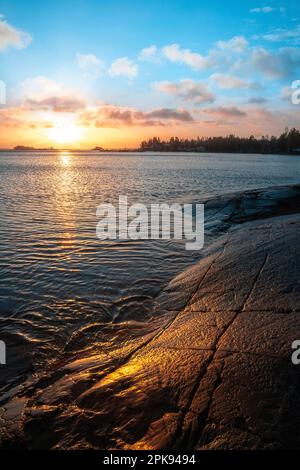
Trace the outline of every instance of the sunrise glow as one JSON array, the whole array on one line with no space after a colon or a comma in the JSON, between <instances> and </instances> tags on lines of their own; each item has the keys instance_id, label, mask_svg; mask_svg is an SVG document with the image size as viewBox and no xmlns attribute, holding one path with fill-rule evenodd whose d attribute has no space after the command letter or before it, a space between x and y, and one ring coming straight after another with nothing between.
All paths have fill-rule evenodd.
<instances>
[{"instance_id":1,"label":"sunrise glow","mask_svg":"<svg viewBox=\"0 0 300 470\"><path fill-rule=\"evenodd\" d=\"M53 140L54 143L65 144L73 144L81 140L83 136L83 130L79 127L75 125L71 124L67 124L59 127L54 127L50 129L49 128L48 135L50 140Z\"/></svg>"},{"instance_id":2,"label":"sunrise glow","mask_svg":"<svg viewBox=\"0 0 300 470\"><path fill-rule=\"evenodd\" d=\"M175 135L180 139L236 134L243 137L280 136L286 127L298 127L300 123L299 109L291 103L291 85L300 70L300 54L298 44L300 33L296 8L293 13L286 8L256 9L242 2L230 14L220 15L217 7L193 2L192 8L185 8L185 4L175 2L172 19L168 9L149 8L149 17L145 17L142 4L136 4L134 8L103 7L102 2L84 1L78 11L68 1L34 4L39 21L27 14L26 8L19 3L19 18L8 4L4 12L0 11L0 51L3 70L10 72L0 77L7 99L0 95L0 148L12 148L16 146L92 149L96 147L108 149L138 148L142 142L155 136L166 141ZM59 18L56 37L59 41L52 38L53 24ZM112 36L112 17L114 27L123 34L119 37ZM70 23L64 21L73 9L77 11ZM70 40L70 31L77 35ZM156 24L156 29L149 26Z\"/></svg>"},{"instance_id":3,"label":"sunrise glow","mask_svg":"<svg viewBox=\"0 0 300 470\"><path fill-rule=\"evenodd\" d=\"M295 0L163 0L0 0L0 447L9 457L9 464L34 470L51 462L52 467L82 465L83 470L120 467L137 470L146 465L194 466L194 470L235 467L269 470L273 462L287 468L286 451L292 450L291 467L300 448L300 83L300 2Z\"/></svg>"}]
</instances>

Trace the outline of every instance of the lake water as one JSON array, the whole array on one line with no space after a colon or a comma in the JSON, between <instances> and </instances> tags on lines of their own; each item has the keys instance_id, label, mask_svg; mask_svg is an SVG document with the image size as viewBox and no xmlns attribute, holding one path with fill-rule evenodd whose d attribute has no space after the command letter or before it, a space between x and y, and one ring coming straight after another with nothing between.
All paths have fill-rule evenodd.
<instances>
[{"instance_id":1,"label":"lake water","mask_svg":"<svg viewBox=\"0 0 300 470\"><path fill-rule=\"evenodd\" d=\"M199 258L199 252L187 252L182 243L173 241L101 241L96 238L96 207L103 202L117 203L119 195L128 195L130 205L136 202L151 203L164 202L169 204L199 202L206 198L235 191L278 185L300 183L300 158L274 155L190 154L107 154L61 152L57 153L1 153L0 155L0 311L1 333L34 345L34 361L42 364L46 357L57 354L74 331L93 322L107 322L146 318L151 310L153 299L171 278Z\"/></svg>"}]
</instances>

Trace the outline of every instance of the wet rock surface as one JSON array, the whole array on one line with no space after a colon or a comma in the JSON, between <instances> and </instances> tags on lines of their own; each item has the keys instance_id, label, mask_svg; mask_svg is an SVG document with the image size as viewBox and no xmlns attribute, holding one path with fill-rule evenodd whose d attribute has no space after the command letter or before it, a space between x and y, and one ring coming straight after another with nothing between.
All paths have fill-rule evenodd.
<instances>
[{"instance_id":1,"label":"wet rock surface","mask_svg":"<svg viewBox=\"0 0 300 470\"><path fill-rule=\"evenodd\" d=\"M291 343L300 337L300 278L299 273L300 187L248 192L222 199L221 206L214 201L207 202L211 209L216 203L216 211L209 221L215 231L214 217L218 220L219 236L204 252L200 262L175 278L157 298L152 317L144 322L132 321L116 324L95 323L78 331L70 338L60 359L38 376L30 376L21 388L9 391L0 403L0 423L3 447L83 449L271 449L300 447L300 367L291 363Z\"/></svg>"}]
</instances>

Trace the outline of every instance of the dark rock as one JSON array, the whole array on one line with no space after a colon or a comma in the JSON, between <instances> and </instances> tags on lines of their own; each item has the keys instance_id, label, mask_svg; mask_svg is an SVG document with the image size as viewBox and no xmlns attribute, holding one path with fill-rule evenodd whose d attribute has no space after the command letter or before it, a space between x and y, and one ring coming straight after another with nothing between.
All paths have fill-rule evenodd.
<instances>
[{"instance_id":1,"label":"dark rock","mask_svg":"<svg viewBox=\"0 0 300 470\"><path fill-rule=\"evenodd\" d=\"M115 325L97 325L80 333L69 345L62 359L32 385L4 404L1 419L5 443L23 438L28 448L207 449L271 449L300 447L300 368L291 363L292 341L300 339L299 238L300 229L299 188L249 193L239 204L239 221L229 222L231 228L203 253L203 258L198 264L176 278L158 298L155 314L148 322L131 322ZM94 340L93 353L79 338L92 333ZM252 220L255 213L259 220Z\"/></svg>"}]
</instances>

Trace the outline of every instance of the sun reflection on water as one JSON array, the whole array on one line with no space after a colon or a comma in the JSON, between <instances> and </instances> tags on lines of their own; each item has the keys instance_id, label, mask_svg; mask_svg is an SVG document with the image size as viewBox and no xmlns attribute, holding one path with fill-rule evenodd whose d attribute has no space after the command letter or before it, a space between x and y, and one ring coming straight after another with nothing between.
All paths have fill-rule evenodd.
<instances>
[{"instance_id":1,"label":"sun reflection on water","mask_svg":"<svg viewBox=\"0 0 300 470\"><path fill-rule=\"evenodd\" d=\"M60 158L60 162L62 166L66 166L68 167L71 163L71 154L68 152L62 152L59 156Z\"/></svg>"},{"instance_id":2,"label":"sun reflection on water","mask_svg":"<svg viewBox=\"0 0 300 470\"><path fill-rule=\"evenodd\" d=\"M78 191L76 173L74 173L73 160L73 155L67 151L63 151L58 155L57 176L54 186L54 200L61 232L57 241L61 249L64 253L65 258L68 259L70 252L75 248L76 232L78 228L76 221L76 195Z\"/></svg>"}]
</instances>

